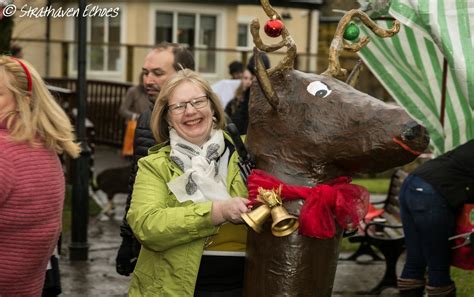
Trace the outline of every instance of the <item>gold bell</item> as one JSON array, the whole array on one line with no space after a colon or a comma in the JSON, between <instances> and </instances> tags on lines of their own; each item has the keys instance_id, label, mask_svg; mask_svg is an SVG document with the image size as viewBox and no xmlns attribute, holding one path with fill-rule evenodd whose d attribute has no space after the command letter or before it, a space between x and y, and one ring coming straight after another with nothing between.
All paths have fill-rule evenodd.
<instances>
[{"instance_id":1,"label":"gold bell","mask_svg":"<svg viewBox=\"0 0 474 297\"><path fill-rule=\"evenodd\" d=\"M262 230L262 226L269 216L271 212L271 211L270 207L265 204L263 204L260 206L248 213L243 213L241 216L248 226L250 226L255 232L260 233Z\"/></svg>"},{"instance_id":2,"label":"gold bell","mask_svg":"<svg viewBox=\"0 0 474 297\"><path fill-rule=\"evenodd\" d=\"M272 233L274 236L281 237L289 235L299 227L299 223L298 218L294 216L289 214L283 206L279 205L272 207L271 212L273 222L272 225Z\"/></svg>"}]
</instances>

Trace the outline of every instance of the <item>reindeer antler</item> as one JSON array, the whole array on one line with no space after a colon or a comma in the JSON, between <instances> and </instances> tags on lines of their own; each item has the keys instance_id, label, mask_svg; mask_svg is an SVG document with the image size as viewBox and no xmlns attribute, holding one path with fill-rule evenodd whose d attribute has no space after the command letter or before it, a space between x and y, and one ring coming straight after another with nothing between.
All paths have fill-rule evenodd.
<instances>
[{"instance_id":1,"label":"reindeer antler","mask_svg":"<svg viewBox=\"0 0 474 297\"><path fill-rule=\"evenodd\" d=\"M279 103L279 98L270 81L268 75L261 59L259 55L260 52L254 47L254 56L256 68L256 77L260 84L262 90L269 103L273 108L273 109L277 110Z\"/></svg>"},{"instance_id":2,"label":"reindeer antler","mask_svg":"<svg viewBox=\"0 0 474 297\"><path fill-rule=\"evenodd\" d=\"M347 44L342 37L347 26L354 17L358 17L366 26L378 36L383 38L390 37L399 32L400 28L400 24L396 19L391 29L384 29L378 26L375 22L371 20L369 16L360 10L353 9L346 13L339 22L333 40L332 40L329 52L329 64L327 70L321 74L323 75L330 76L340 79L345 79L348 70L341 68L339 60L339 55L344 44L344 48L355 52L359 50L363 47L370 41L370 37L364 37L359 40L359 42L351 44Z\"/></svg>"},{"instance_id":3,"label":"reindeer antler","mask_svg":"<svg viewBox=\"0 0 474 297\"><path fill-rule=\"evenodd\" d=\"M261 62L256 50L254 50L254 57L256 60L256 75L259 82L266 97L273 108L276 109L279 103L279 99L271 84L269 77L270 75L279 70L288 69L294 69L294 62L296 55L296 45L293 39L289 34L288 30L284 27L282 31L282 39L279 43L270 45L265 45L260 37L259 33L260 25L257 19L253 19L250 25L254 43L256 47L261 51L268 52L273 52L285 46L287 47L287 53L283 59L278 64L278 65L266 71ZM281 20L281 16L276 12L270 4L269 1L261 0L261 5L269 18Z\"/></svg>"},{"instance_id":4,"label":"reindeer antler","mask_svg":"<svg viewBox=\"0 0 474 297\"><path fill-rule=\"evenodd\" d=\"M287 47L287 53L285 57L280 61L278 65L268 70L269 75L273 74L275 71L283 69L290 69L294 68L294 62L296 55L296 45L293 39L289 34L289 33L285 26L282 31L282 41L277 44L269 45L265 45L261 39L259 33L260 26L257 18L251 22L251 33L256 47L260 50L266 52L272 52L277 50L285 46ZM261 5L268 17L282 21L281 17L274 9L270 4L268 0L261 0Z\"/></svg>"}]
</instances>

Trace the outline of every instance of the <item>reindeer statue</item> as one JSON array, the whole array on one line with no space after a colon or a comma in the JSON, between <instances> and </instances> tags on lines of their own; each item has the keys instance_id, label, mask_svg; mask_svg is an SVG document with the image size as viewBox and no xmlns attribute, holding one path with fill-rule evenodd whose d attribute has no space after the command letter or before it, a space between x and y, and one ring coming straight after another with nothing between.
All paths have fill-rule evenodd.
<instances>
[{"instance_id":1,"label":"reindeer statue","mask_svg":"<svg viewBox=\"0 0 474 297\"><path fill-rule=\"evenodd\" d=\"M256 68L258 83L252 84L249 108L250 119L246 142L249 151L256 161L256 167L288 184L311 187L340 176L349 176L359 172L373 173L382 171L411 162L427 147L429 140L426 129L416 123L402 108L385 103L353 88L351 79L345 83L339 80L346 78L346 70L341 68L339 61L339 53L344 47L356 51L363 47L370 39L364 37L358 42L344 45L343 32L353 17L357 17L376 34L381 37L388 37L398 33L399 25L396 21L393 28L386 30L379 27L365 14L357 10L351 10L341 19L330 48L329 68L320 75L300 72L294 69L296 50L295 43L285 27L282 32L282 41L274 45L265 45L259 35L259 23L257 19L251 22L251 31L255 45ZM273 237L267 222L260 234L249 230L244 296L331 296L339 251L342 228L338 227L334 237L326 239L311 238L294 232L286 237ZM258 55L260 51L270 52L287 47L287 53L277 66L266 71ZM290 214L298 216L305 200L284 201L284 205ZM271 19L282 19L267 1L261 0L262 7ZM326 220L335 220L330 216Z\"/></svg>"}]
</instances>

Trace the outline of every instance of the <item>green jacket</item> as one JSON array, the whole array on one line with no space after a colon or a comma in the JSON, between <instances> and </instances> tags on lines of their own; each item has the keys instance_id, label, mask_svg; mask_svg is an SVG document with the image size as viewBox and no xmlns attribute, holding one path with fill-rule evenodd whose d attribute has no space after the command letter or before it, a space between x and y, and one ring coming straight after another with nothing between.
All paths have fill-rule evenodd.
<instances>
[{"instance_id":1,"label":"green jacket","mask_svg":"<svg viewBox=\"0 0 474 297\"><path fill-rule=\"evenodd\" d=\"M218 228L212 225L210 217L212 202L196 203L189 201L180 204L165 183L183 174L182 170L169 158L170 146L158 145L150 148L148 156L139 160L139 167L134 187L133 196L127 216L127 220L138 240L143 244L132 278L129 290L129 296L193 296L199 265L207 237L217 234ZM247 197L247 189L239 173L237 152L233 152L228 165L227 188L232 197L238 196ZM228 135L224 134L226 138L230 140Z\"/></svg>"}]
</instances>

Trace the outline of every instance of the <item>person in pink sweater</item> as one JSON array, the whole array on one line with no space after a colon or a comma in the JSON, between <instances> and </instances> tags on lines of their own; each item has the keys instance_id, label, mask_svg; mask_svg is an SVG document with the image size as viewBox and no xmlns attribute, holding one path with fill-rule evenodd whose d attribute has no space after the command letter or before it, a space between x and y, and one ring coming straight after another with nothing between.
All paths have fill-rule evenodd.
<instances>
[{"instance_id":1,"label":"person in pink sweater","mask_svg":"<svg viewBox=\"0 0 474 297\"><path fill-rule=\"evenodd\" d=\"M57 154L65 153L76 158L81 150L74 140L73 128L67 116L49 92L37 71L26 61L6 56L0 56L0 297L16 296L33 297L41 295L47 264L57 242L60 232L65 186L64 174Z\"/></svg>"}]
</instances>

